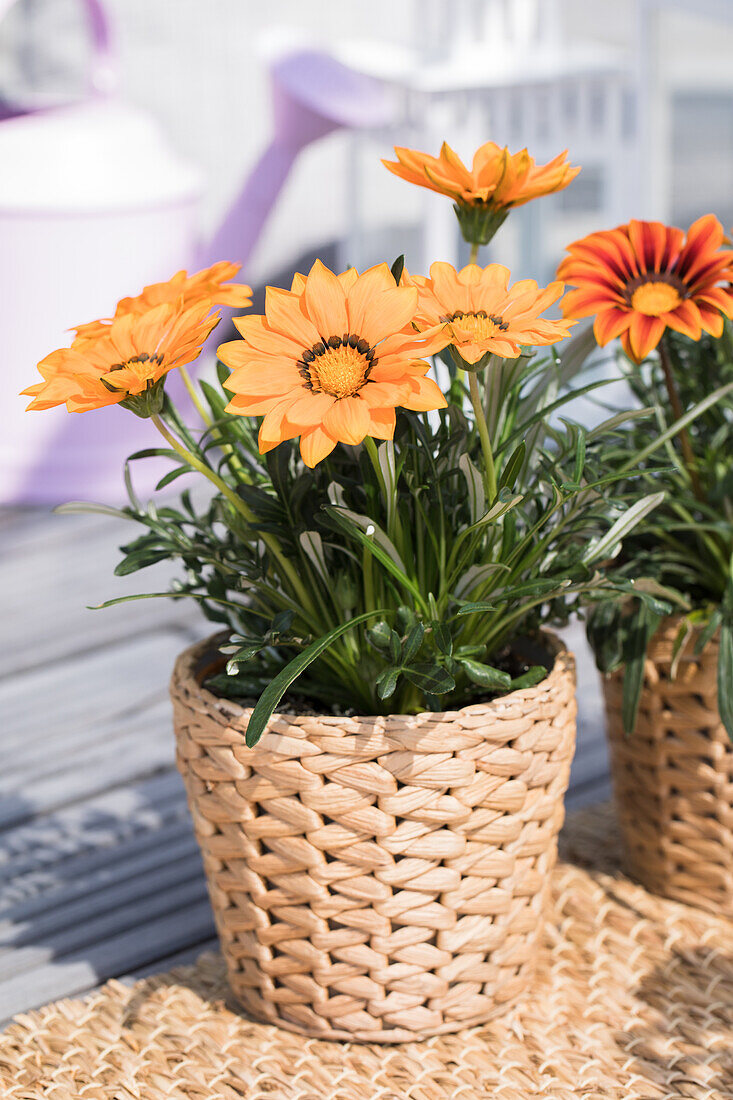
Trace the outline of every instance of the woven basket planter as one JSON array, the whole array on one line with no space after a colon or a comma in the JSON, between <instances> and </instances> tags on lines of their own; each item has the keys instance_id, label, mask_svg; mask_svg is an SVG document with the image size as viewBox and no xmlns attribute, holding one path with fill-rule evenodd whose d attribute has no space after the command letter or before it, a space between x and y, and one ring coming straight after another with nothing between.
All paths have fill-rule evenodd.
<instances>
[{"instance_id":1,"label":"woven basket planter","mask_svg":"<svg viewBox=\"0 0 733 1100\"><path fill-rule=\"evenodd\" d=\"M453 712L381 717L316 717L277 713L256 749L246 749L244 735L250 711L215 696L199 685L218 661L211 641L190 648L177 661L171 686L179 760L205 865L211 899L233 993L253 1016L314 1037L393 1043L449 1032L487 1020L517 999L530 982L538 951L575 737L574 661L551 637L555 666L540 685Z\"/></svg>"},{"instance_id":2,"label":"woven basket planter","mask_svg":"<svg viewBox=\"0 0 733 1100\"><path fill-rule=\"evenodd\" d=\"M697 658L689 641L679 662L675 680L670 679L670 665L680 619L666 619L654 637L648 655L637 725L632 735L625 736L621 716L623 672L613 673L604 684L615 796L628 869L649 891L717 912L733 915L733 748L717 711L717 640L713 640Z\"/></svg>"}]
</instances>

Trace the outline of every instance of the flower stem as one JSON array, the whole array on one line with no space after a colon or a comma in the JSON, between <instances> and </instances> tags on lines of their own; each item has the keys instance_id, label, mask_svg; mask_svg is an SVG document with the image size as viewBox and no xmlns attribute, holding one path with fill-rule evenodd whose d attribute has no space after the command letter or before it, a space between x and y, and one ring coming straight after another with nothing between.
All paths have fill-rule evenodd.
<instances>
[{"instance_id":1,"label":"flower stem","mask_svg":"<svg viewBox=\"0 0 733 1100\"><path fill-rule=\"evenodd\" d=\"M672 370L669 353L664 338L659 343L658 350L674 420L680 420L684 413ZM705 495L697 471L695 458L687 430L684 426L677 434L680 442L684 463L692 485L694 493L698 500L705 501Z\"/></svg>"},{"instance_id":2,"label":"flower stem","mask_svg":"<svg viewBox=\"0 0 733 1100\"><path fill-rule=\"evenodd\" d=\"M211 417L201 401L190 374L184 365L180 365L179 371L189 395L196 409L206 426L210 427L213 422Z\"/></svg>"},{"instance_id":3,"label":"flower stem","mask_svg":"<svg viewBox=\"0 0 733 1100\"><path fill-rule=\"evenodd\" d=\"M481 398L476 371L469 371L469 382L470 396L484 459L488 502L490 505L497 496L497 482L490 436Z\"/></svg>"},{"instance_id":4,"label":"flower stem","mask_svg":"<svg viewBox=\"0 0 733 1100\"><path fill-rule=\"evenodd\" d=\"M172 434L158 414L153 414L150 419L166 441L188 465L208 479L222 494L229 502L238 514L250 525L256 524L256 517L242 498L203 461L185 446L176 436ZM315 609L309 596L291 563L284 555L278 541L269 534L261 532L259 536L277 562L283 574L291 585L303 609L308 609L314 614Z\"/></svg>"},{"instance_id":5,"label":"flower stem","mask_svg":"<svg viewBox=\"0 0 733 1100\"><path fill-rule=\"evenodd\" d=\"M469 264L476 264L478 261L479 248L479 244L476 240L471 244L470 251L469 260Z\"/></svg>"}]
</instances>

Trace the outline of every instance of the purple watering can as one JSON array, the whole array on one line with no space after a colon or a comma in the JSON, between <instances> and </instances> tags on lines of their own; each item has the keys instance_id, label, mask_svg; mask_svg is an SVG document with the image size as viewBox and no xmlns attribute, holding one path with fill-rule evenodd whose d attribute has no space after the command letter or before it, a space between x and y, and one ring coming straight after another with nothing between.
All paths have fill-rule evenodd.
<instances>
[{"instance_id":1,"label":"purple watering can","mask_svg":"<svg viewBox=\"0 0 733 1100\"><path fill-rule=\"evenodd\" d=\"M148 424L115 407L80 415L60 409L28 414L18 391L36 379L35 364L51 350L69 343L71 325L111 315L118 299L185 268L192 271L224 258L245 264L300 150L336 128L382 126L392 115L385 87L344 67L327 55L310 49L292 52L271 64L275 124L273 138L211 242L201 244L198 233L198 207L203 185L199 173L170 150L154 121L116 96L116 70L107 17L100 0L84 0L94 51L86 98L81 102L39 110L28 104L0 104L0 301L2 305L4 368L0 375L0 503L56 503L73 498L123 501L122 462L132 451L156 444ZM148 491L162 470L152 462L143 462L134 473L141 492ZM0 0L0 18L14 1Z\"/></svg>"}]
</instances>

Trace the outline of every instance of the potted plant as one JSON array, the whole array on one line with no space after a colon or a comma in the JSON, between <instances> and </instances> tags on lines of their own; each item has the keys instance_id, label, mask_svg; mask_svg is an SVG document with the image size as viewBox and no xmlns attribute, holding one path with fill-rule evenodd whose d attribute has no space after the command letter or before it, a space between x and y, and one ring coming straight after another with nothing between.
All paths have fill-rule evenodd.
<instances>
[{"instance_id":1,"label":"potted plant","mask_svg":"<svg viewBox=\"0 0 733 1100\"><path fill-rule=\"evenodd\" d=\"M590 611L587 631L600 669L606 673L605 692L616 800L629 868L649 889L686 902L733 914L733 611L733 333L728 319L733 312L733 251L723 248L723 228L711 214L696 221L687 232L652 222L639 222L594 234L571 246L557 273L576 287L563 300L566 317L595 316L594 329L599 345L621 336L623 374L639 408L618 427L617 444L606 453L610 473L628 471L634 454L635 479L626 486L631 495L663 490L664 502L625 542L610 572L661 598L660 608L629 596L614 598L610 590ZM651 452L663 453L663 468L650 469Z\"/></svg>"},{"instance_id":2,"label":"potted plant","mask_svg":"<svg viewBox=\"0 0 733 1100\"><path fill-rule=\"evenodd\" d=\"M207 271L121 302L115 318L80 329L71 347L53 353L39 365L44 382L30 388L33 409L63 403L76 412L115 402L150 421L165 443L134 456L163 455L173 463L158 489L195 473L211 492L143 505L134 495L121 515L142 525L142 535L126 545L117 573L128 573L164 559L181 562L182 575L163 596L195 599L220 632L182 654L171 681L178 751L233 991L254 1015L314 1036L392 1042L446 1032L485 1020L518 997L532 977L576 733L573 658L546 626L565 622L581 600L606 591L598 566L660 497L617 496L604 467L604 427L591 431L552 417L570 398L562 391L582 361L585 341L561 358L547 349L568 334L570 323L541 316L563 293L562 283L511 282L506 267L477 265L477 255L512 206L566 185L575 173L561 156L546 167L488 144L468 171L446 146L438 160L400 149L396 171L453 196L472 261L460 271L439 262L422 278L396 264L334 274L318 261L287 290L268 287L264 314L237 318L241 338L221 345L218 383L193 384L186 370L215 322L211 307L236 291ZM166 374L181 371L202 424L188 427L165 391ZM445 381L442 389L428 372L435 355Z\"/></svg>"}]
</instances>

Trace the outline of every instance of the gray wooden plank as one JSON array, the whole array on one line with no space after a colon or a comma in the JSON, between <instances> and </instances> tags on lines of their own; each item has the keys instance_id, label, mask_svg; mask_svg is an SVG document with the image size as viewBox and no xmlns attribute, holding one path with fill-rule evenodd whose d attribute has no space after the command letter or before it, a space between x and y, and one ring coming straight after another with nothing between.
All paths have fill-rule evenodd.
<instances>
[{"instance_id":1,"label":"gray wooden plank","mask_svg":"<svg viewBox=\"0 0 733 1100\"><path fill-rule=\"evenodd\" d=\"M8 896L0 907L0 944L6 945L24 936L30 929L59 928L72 921L134 899L140 892L144 893L149 879L157 875L159 881L178 880L184 867L200 868L200 855L189 821L185 819L163 828L137 835L124 843L98 854L100 859L67 862L64 880L48 882L14 901Z\"/></svg>"},{"instance_id":2,"label":"gray wooden plank","mask_svg":"<svg viewBox=\"0 0 733 1100\"><path fill-rule=\"evenodd\" d=\"M167 701L151 708L143 714L109 723L104 741L94 749L83 752L77 757L70 756L62 766L57 765L52 774L44 775L13 797L6 797L0 801L0 829L5 829L39 813L43 813L122 785L160 770L172 768L174 756L173 739L170 730L170 709Z\"/></svg>"},{"instance_id":3,"label":"gray wooden plank","mask_svg":"<svg viewBox=\"0 0 733 1100\"><path fill-rule=\"evenodd\" d=\"M147 893L111 909L59 928L49 927L44 935L34 927L31 936L13 946L0 948L0 987L15 976L30 970L50 966L76 952L86 953L92 951L96 945L144 926L151 921L168 914L179 914L184 923L189 908L205 900L207 896L205 880L194 865L180 881L162 882L159 890L151 880L147 884Z\"/></svg>"},{"instance_id":4,"label":"gray wooden plank","mask_svg":"<svg viewBox=\"0 0 733 1100\"><path fill-rule=\"evenodd\" d=\"M136 926L120 934L82 948L63 958L22 973L0 982L0 1026L15 1015L59 998L81 994L114 976L141 968L211 938L213 929L211 909L207 898Z\"/></svg>"},{"instance_id":5,"label":"gray wooden plank","mask_svg":"<svg viewBox=\"0 0 733 1100\"><path fill-rule=\"evenodd\" d=\"M181 648L181 636L177 630L152 630L141 637L129 639L87 655L70 657L0 681L0 712L3 716L4 728L0 751L3 764L0 784L17 770L24 771L26 763L36 765L40 755L63 755L69 750L69 738L79 738L88 733L99 739L109 721L120 715L142 711L153 701L165 698L173 663Z\"/></svg>"},{"instance_id":6,"label":"gray wooden plank","mask_svg":"<svg viewBox=\"0 0 733 1100\"><path fill-rule=\"evenodd\" d=\"M117 596L150 591L164 591L177 569L169 563L162 563L127 577L115 578L112 573L120 557L117 546L143 532L133 523L86 516L55 516L10 551L3 545L3 628L0 638L0 674L6 677L74 653L93 652L96 648L152 626L175 626L186 632L207 630L194 600L137 601L101 611L90 611L87 607ZM54 525L61 524L58 535Z\"/></svg>"},{"instance_id":7,"label":"gray wooden plank","mask_svg":"<svg viewBox=\"0 0 733 1100\"><path fill-rule=\"evenodd\" d=\"M17 827L0 833L0 881L4 901L11 895L9 884L13 884L17 898L66 880L69 870L78 875L85 865L96 866L108 859L110 851L143 834L165 827L186 818L187 811L182 781L177 773L169 771L102 794L48 815L34 818Z\"/></svg>"}]
</instances>

